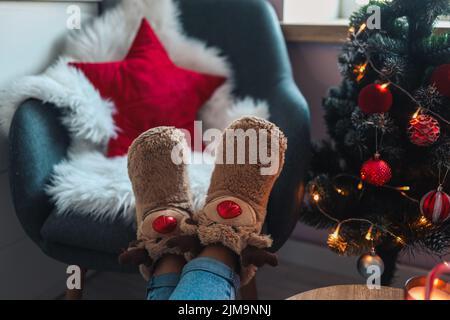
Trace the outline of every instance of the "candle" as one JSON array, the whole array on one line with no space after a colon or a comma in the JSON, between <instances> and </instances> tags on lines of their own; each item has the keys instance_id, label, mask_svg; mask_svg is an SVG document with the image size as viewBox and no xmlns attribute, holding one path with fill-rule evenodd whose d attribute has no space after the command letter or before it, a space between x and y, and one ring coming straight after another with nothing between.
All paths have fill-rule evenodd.
<instances>
[{"instance_id":1,"label":"candle","mask_svg":"<svg viewBox=\"0 0 450 320\"><path fill-rule=\"evenodd\" d=\"M428 300L432 300L430 297L432 293L436 288L435 287L435 282L438 280L439 276L445 273L450 273L450 266L447 262L443 262L434 268L429 274L427 278L427 285L425 295L425 299Z\"/></svg>"},{"instance_id":2,"label":"candle","mask_svg":"<svg viewBox=\"0 0 450 320\"><path fill-rule=\"evenodd\" d=\"M426 287L424 286L418 286L420 287L415 287L409 290L408 292L411 297L415 300L425 300L426 291ZM430 300L450 300L450 294L442 290L434 288L432 291L431 295Z\"/></svg>"},{"instance_id":3,"label":"candle","mask_svg":"<svg viewBox=\"0 0 450 320\"><path fill-rule=\"evenodd\" d=\"M445 273L449 273L450 269L450 266L448 262L445 262L435 267L427 276L416 277L411 279L406 283L405 290L405 300L450 300L450 285L438 277Z\"/></svg>"}]
</instances>

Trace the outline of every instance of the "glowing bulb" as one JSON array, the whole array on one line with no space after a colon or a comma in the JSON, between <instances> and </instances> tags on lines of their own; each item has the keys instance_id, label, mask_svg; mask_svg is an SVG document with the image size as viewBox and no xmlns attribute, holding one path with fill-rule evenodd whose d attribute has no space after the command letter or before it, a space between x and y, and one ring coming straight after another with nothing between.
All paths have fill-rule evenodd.
<instances>
[{"instance_id":1,"label":"glowing bulb","mask_svg":"<svg viewBox=\"0 0 450 320\"><path fill-rule=\"evenodd\" d=\"M418 108L418 109L414 114L412 118L415 119L419 116L421 109L422 108Z\"/></svg>"},{"instance_id":2,"label":"glowing bulb","mask_svg":"<svg viewBox=\"0 0 450 320\"><path fill-rule=\"evenodd\" d=\"M354 73L358 75L356 80L359 82L360 81L363 79L367 68L368 62L365 63L360 65L357 65L354 69Z\"/></svg>"},{"instance_id":3,"label":"glowing bulb","mask_svg":"<svg viewBox=\"0 0 450 320\"><path fill-rule=\"evenodd\" d=\"M400 244L404 245L405 244L404 240L400 237L396 237L396 241Z\"/></svg>"},{"instance_id":4,"label":"glowing bulb","mask_svg":"<svg viewBox=\"0 0 450 320\"><path fill-rule=\"evenodd\" d=\"M314 193L312 197L315 202L319 202L320 200L320 195L318 193Z\"/></svg>"},{"instance_id":5,"label":"glowing bulb","mask_svg":"<svg viewBox=\"0 0 450 320\"><path fill-rule=\"evenodd\" d=\"M339 239L339 235L341 226L340 223L336 228L334 232L334 234L333 232L330 236L330 239L335 240Z\"/></svg>"},{"instance_id":6,"label":"glowing bulb","mask_svg":"<svg viewBox=\"0 0 450 320\"><path fill-rule=\"evenodd\" d=\"M421 226L425 226L429 225L429 223L428 219L424 216L422 216L419 220L418 224Z\"/></svg>"},{"instance_id":7,"label":"glowing bulb","mask_svg":"<svg viewBox=\"0 0 450 320\"><path fill-rule=\"evenodd\" d=\"M396 189L399 191L410 191L411 188L408 186L404 186L402 187L397 187Z\"/></svg>"},{"instance_id":8,"label":"glowing bulb","mask_svg":"<svg viewBox=\"0 0 450 320\"><path fill-rule=\"evenodd\" d=\"M363 183L361 182L359 182L358 187L357 186L358 190L362 190L363 188Z\"/></svg>"},{"instance_id":9,"label":"glowing bulb","mask_svg":"<svg viewBox=\"0 0 450 320\"><path fill-rule=\"evenodd\" d=\"M359 34L364 31L367 27L367 24L365 23L363 23L360 27L358 31L358 35Z\"/></svg>"},{"instance_id":10,"label":"glowing bulb","mask_svg":"<svg viewBox=\"0 0 450 320\"><path fill-rule=\"evenodd\" d=\"M385 83L379 86L381 90L384 90L382 91L386 90L386 88L391 84L389 83Z\"/></svg>"},{"instance_id":11,"label":"glowing bulb","mask_svg":"<svg viewBox=\"0 0 450 320\"><path fill-rule=\"evenodd\" d=\"M365 238L366 240L371 241L373 240L373 230L374 226L372 224L368 231Z\"/></svg>"}]
</instances>

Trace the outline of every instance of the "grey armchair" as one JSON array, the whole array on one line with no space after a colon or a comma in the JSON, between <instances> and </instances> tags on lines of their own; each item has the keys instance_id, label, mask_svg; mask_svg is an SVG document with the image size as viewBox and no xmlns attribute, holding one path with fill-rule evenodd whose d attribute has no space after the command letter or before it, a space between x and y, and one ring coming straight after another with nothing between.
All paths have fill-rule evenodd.
<instances>
[{"instance_id":1,"label":"grey armchair","mask_svg":"<svg viewBox=\"0 0 450 320\"><path fill-rule=\"evenodd\" d=\"M294 82L285 43L275 14L269 3L263 0L179 0L182 16L182 22L188 34L204 40L210 45L222 49L230 61L235 71L237 96L249 95L256 98L267 100L270 106L271 120L283 129L289 140L285 170L274 189L269 203L266 230L274 239L274 251L278 250L289 237L297 222L302 196L303 180L309 159L310 146L309 113L306 102ZM119 220L107 225L81 219L75 219L52 225L53 205L44 190L51 176L54 166L65 158L70 139L65 129L60 122L57 108L36 100L28 100L19 107L13 120L10 133L10 183L17 216L27 233L48 256L65 263L79 265L87 269L107 271L136 272L134 268L118 265L117 255L135 236L134 226Z\"/></svg>"}]
</instances>

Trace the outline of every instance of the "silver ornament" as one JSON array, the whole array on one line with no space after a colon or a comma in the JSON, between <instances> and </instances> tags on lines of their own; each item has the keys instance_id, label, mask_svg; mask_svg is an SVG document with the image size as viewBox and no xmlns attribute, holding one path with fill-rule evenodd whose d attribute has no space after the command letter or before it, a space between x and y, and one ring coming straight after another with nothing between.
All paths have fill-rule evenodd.
<instances>
[{"instance_id":1,"label":"silver ornament","mask_svg":"<svg viewBox=\"0 0 450 320\"><path fill-rule=\"evenodd\" d=\"M380 256L379 257L376 253L374 249L369 253L365 254L360 257L357 263L358 272L359 272L361 276L367 279L369 277L374 273L374 268L379 268L379 273L381 276L384 272L384 263Z\"/></svg>"}]
</instances>

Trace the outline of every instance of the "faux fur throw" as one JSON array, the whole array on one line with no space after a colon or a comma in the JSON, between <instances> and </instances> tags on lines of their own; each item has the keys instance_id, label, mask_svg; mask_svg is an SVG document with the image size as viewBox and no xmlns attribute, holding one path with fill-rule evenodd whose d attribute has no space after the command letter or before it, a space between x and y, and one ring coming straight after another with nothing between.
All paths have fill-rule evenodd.
<instances>
[{"instance_id":1,"label":"faux fur throw","mask_svg":"<svg viewBox=\"0 0 450 320\"><path fill-rule=\"evenodd\" d=\"M203 121L203 129L214 128L223 129L232 121L244 115L253 115L268 119L268 108L266 103L247 98L238 101L232 96L233 82L232 71L227 61L216 48L207 47L203 42L185 35L180 24L178 8L172 0L124 0L120 5L101 16L88 25L84 25L82 30L69 34L63 53L59 60L41 75L21 78L1 93L0 117L3 134L8 133L11 120L17 107L28 98L35 98L52 103L63 111L62 121L70 133L72 143L66 160L56 166L52 181L46 190L56 204L57 213L62 214L73 212L85 215L93 215L100 219L114 219L119 215L123 215L132 220L134 216L134 198L127 172L126 157L108 159L104 154L106 143L117 133L112 116L114 109L113 103L103 99L83 74L66 64L70 61L96 62L120 60L125 57L141 21L146 16L174 62L181 67L201 72L226 76L228 80L201 109L199 119ZM195 205L198 209L202 204L207 190L212 169L210 165L191 165L189 169Z\"/></svg>"}]
</instances>

